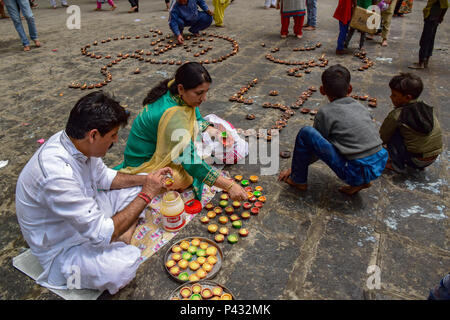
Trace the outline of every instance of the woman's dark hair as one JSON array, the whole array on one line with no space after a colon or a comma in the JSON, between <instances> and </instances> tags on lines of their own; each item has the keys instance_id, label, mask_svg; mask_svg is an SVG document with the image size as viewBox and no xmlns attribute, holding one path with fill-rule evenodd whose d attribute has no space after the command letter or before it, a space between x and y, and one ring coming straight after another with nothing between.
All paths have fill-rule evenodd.
<instances>
[{"instance_id":1,"label":"woman's dark hair","mask_svg":"<svg viewBox=\"0 0 450 320\"><path fill-rule=\"evenodd\" d=\"M175 74L175 80L173 84L168 89L168 82L172 79L167 79L161 82L155 87L150 90L143 102L144 106L151 103L155 102L169 90L174 95L178 94L178 84L182 84L185 90L189 90L195 88L205 82L211 83L212 80L207 70L200 64L196 62L188 62L178 68Z\"/></svg>"},{"instance_id":2,"label":"woman's dark hair","mask_svg":"<svg viewBox=\"0 0 450 320\"><path fill-rule=\"evenodd\" d=\"M420 77L410 73L400 73L399 75L395 76L391 79L389 83L389 87L393 90L397 91L404 95L411 95L413 99L417 99L420 95L423 89L423 83Z\"/></svg>"},{"instance_id":3,"label":"woman's dark hair","mask_svg":"<svg viewBox=\"0 0 450 320\"><path fill-rule=\"evenodd\" d=\"M102 136L109 132L118 126L126 126L129 114L118 102L102 91L97 91L88 94L80 99L77 102L71 111L65 129L67 135L75 139L82 139L85 137L86 133L93 129L97 129Z\"/></svg>"},{"instance_id":4,"label":"woman's dark hair","mask_svg":"<svg viewBox=\"0 0 450 320\"><path fill-rule=\"evenodd\" d=\"M321 77L322 81L323 88L327 96L337 99L347 96L351 78L350 71L349 73L348 69L339 64L330 67L323 72Z\"/></svg>"}]
</instances>

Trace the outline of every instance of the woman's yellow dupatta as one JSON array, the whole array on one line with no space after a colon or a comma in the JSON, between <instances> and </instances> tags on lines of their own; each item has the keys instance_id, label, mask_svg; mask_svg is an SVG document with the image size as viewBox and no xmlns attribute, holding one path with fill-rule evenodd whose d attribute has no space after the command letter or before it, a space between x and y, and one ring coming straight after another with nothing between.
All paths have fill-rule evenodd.
<instances>
[{"instance_id":1,"label":"woman's yellow dupatta","mask_svg":"<svg viewBox=\"0 0 450 320\"><path fill-rule=\"evenodd\" d=\"M184 190L192 184L193 179L185 170L181 165L173 162L182 154L184 150L189 151L189 145L193 137L196 137L198 133L198 127L196 119L195 108L187 106L180 98L178 102L183 105L172 107L166 110L162 116L159 122L157 134L157 142L155 151L152 157L149 161L142 164L138 167L129 167L121 169L120 172L129 174L148 173L166 167L171 167L174 173L174 181L173 189L177 189Z\"/></svg>"}]
</instances>

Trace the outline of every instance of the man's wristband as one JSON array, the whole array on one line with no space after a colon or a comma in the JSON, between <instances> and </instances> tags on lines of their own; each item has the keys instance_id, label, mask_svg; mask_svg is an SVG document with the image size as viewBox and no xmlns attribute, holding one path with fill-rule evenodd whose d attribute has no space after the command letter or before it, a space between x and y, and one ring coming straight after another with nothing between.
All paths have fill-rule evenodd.
<instances>
[{"instance_id":1,"label":"man's wristband","mask_svg":"<svg viewBox=\"0 0 450 320\"><path fill-rule=\"evenodd\" d=\"M139 197L144 200L147 204L150 204L151 200L151 197L147 194L143 192L141 192L138 194L138 198Z\"/></svg>"}]
</instances>

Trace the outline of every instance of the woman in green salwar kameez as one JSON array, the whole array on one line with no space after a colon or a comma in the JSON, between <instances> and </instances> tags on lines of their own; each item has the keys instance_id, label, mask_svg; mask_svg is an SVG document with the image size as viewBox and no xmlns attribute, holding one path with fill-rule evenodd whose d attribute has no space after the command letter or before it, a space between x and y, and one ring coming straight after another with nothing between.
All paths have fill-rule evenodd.
<instances>
[{"instance_id":1,"label":"woman in green salwar kameez","mask_svg":"<svg viewBox=\"0 0 450 320\"><path fill-rule=\"evenodd\" d=\"M229 179L223 177L209 165L197 154L193 140L197 137L199 132L207 131L211 137L220 138L222 132L216 128L201 116L198 106L206 100L206 95L212 79L206 69L200 64L192 62L185 64L178 69L174 79L163 81L149 92L143 103L144 107L134 121L126 145L123 163L115 168L127 173L135 174L145 172L150 172L169 165L173 169L175 183L170 189L184 190L192 184L196 198L201 199L203 185L216 186L228 192L233 200L243 201L247 199L247 195L243 188ZM233 143L232 139L227 138L227 145Z\"/></svg>"}]
</instances>

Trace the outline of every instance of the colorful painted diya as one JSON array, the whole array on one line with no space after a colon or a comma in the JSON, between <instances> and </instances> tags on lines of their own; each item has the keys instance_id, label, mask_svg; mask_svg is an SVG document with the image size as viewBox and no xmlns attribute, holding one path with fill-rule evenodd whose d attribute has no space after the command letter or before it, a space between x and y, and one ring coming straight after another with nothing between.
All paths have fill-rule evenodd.
<instances>
[{"instance_id":1,"label":"colorful painted diya","mask_svg":"<svg viewBox=\"0 0 450 320\"><path fill-rule=\"evenodd\" d=\"M258 176L252 175L254 176L250 176L250 180L253 184L254 183L258 182L259 179Z\"/></svg>"},{"instance_id":2,"label":"colorful painted diya","mask_svg":"<svg viewBox=\"0 0 450 320\"><path fill-rule=\"evenodd\" d=\"M242 181L243 177L242 175L236 175L234 178L235 180L239 182Z\"/></svg>"},{"instance_id":3,"label":"colorful painted diya","mask_svg":"<svg viewBox=\"0 0 450 320\"><path fill-rule=\"evenodd\" d=\"M228 205L228 201L224 200L222 200L219 202L219 206L223 208L227 207Z\"/></svg>"},{"instance_id":4,"label":"colorful painted diya","mask_svg":"<svg viewBox=\"0 0 450 320\"><path fill-rule=\"evenodd\" d=\"M258 191L262 192L263 191L263 187L259 186L257 186L256 185L255 190Z\"/></svg>"},{"instance_id":5,"label":"colorful painted diya","mask_svg":"<svg viewBox=\"0 0 450 320\"><path fill-rule=\"evenodd\" d=\"M241 217L244 219L249 219L251 216L250 212L246 211L245 211L241 213Z\"/></svg>"},{"instance_id":6,"label":"colorful painted diya","mask_svg":"<svg viewBox=\"0 0 450 320\"><path fill-rule=\"evenodd\" d=\"M229 243L234 244L238 242L238 236L236 234L232 234L228 236L227 239Z\"/></svg>"},{"instance_id":7,"label":"colorful painted diya","mask_svg":"<svg viewBox=\"0 0 450 320\"><path fill-rule=\"evenodd\" d=\"M212 210L214 207L215 206L211 203L207 203L205 206L205 209L208 210Z\"/></svg>"},{"instance_id":8,"label":"colorful painted diya","mask_svg":"<svg viewBox=\"0 0 450 320\"><path fill-rule=\"evenodd\" d=\"M255 197L260 197L262 195L261 191L254 191L253 194Z\"/></svg>"},{"instance_id":9,"label":"colorful painted diya","mask_svg":"<svg viewBox=\"0 0 450 320\"><path fill-rule=\"evenodd\" d=\"M241 228L239 231L239 235L242 237L244 237L248 236L249 232L246 228Z\"/></svg>"},{"instance_id":10,"label":"colorful painted diya","mask_svg":"<svg viewBox=\"0 0 450 320\"><path fill-rule=\"evenodd\" d=\"M242 186L248 186L249 185L249 181L247 180L242 180L241 183Z\"/></svg>"},{"instance_id":11,"label":"colorful painted diya","mask_svg":"<svg viewBox=\"0 0 450 320\"><path fill-rule=\"evenodd\" d=\"M233 221L231 222L239 220L241 218L236 214L234 214L230 216L230 220Z\"/></svg>"},{"instance_id":12,"label":"colorful painted diya","mask_svg":"<svg viewBox=\"0 0 450 320\"><path fill-rule=\"evenodd\" d=\"M224 224L226 224L228 221L229 220L228 217L224 216L221 216L219 219L219 223Z\"/></svg>"},{"instance_id":13,"label":"colorful painted diya","mask_svg":"<svg viewBox=\"0 0 450 320\"><path fill-rule=\"evenodd\" d=\"M216 214L214 211L208 211L207 216L210 220L211 219L215 218Z\"/></svg>"},{"instance_id":14,"label":"colorful painted diya","mask_svg":"<svg viewBox=\"0 0 450 320\"><path fill-rule=\"evenodd\" d=\"M230 215L234 213L234 208L232 207L226 207L225 210L226 214Z\"/></svg>"},{"instance_id":15,"label":"colorful painted diya","mask_svg":"<svg viewBox=\"0 0 450 320\"><path fill-rule=\"evenodd\" d=\"M258 215L259 213L259 208L255 207L252 207L251 210L250 210L253 215Z\"/></svg>"},{"instance_id":16,"label":"colorful painted diya","mask_svg":"<svg viewBox=\"0 0 450 320\"><path fill-rule=\"evenodd\" d=\"M207 216L205 216L201 218L200 221L205 224L209 222L210 220L211 219Z\"/></svg>"},{"instance_id":17,"label":"colorful painted diya","mask_svg":"<svg viewBox=\"0 0 450 320\"><path fill-rule=\"evenodd\" d=\"M252 204L248 202L245 202L243 205L243 206L245 210L249 210L252 206Z\"/></svg>"},{"instance_id":18,"label":"colorful painted diya","mask_svg":"<svg viewBox=\"0 0 450 320\"><path fill-rule=\"evenodd\" d=\"M219 233L223 235L228 235L229 233L229 229L227 227L223 227L219 229Z\"/></svg>"},{"instance_id":19,"label":"colorful painted diya","mask_svg":"<svg viewBox=\"0 0 450 320\"><path fill-rule=\"evenodd\" d=\"M236 209L240 208L241 204L239 201L233 201L232 206Z\"/></svg>"},{"instance_id":20,"label":"colorful painted diya","mask_svg":"<svg viewBox=\"0 0 450 320\"><path fill-rule=\"evenodd\" d=\"M211 224L208 226L208 230L210 233L214 233L217 232L218 228L219 227L215 224Z\"/></svg>"},{"instance_id":21,"label":"colorful painted diya","mask_svg":"<svg viewBox=\"0 0 450 320\"><path fill-rule=\"evenodd\" d=\"M214 239L217 243L220 243L224 241L225 239L224 235L220 234L217 234Z\"/></svg>"},{"instance_id":22,"label":"colorful painted diya","mask_svg":"<svg viewBox=\"0 0 450 320\"><path fill-rule=\"evenodd\" d=\"M255 202L254 206L257 208L261 208L263 205L263 203L259 201Z\"/></svg>"},{"instance_id":23,"label":"colorful painted diya","mask_svg":"<svg viewBox=\"0 0 450 320\"><path fill-rule=\"evenodd\" d=\"M232 222L232 227L238 229L240 229L242 226L242 222L241 220L237 220Z\"/></svg>"},{"instance_id":24,"label":"colorful painted diya","mask_svg":"<svg viewBox=\"0 0 450 320\"><path fill-rule=\"evenodd\" d=\"M248 186L249 187L245 187L244 190L247 192L253 192L253 191L252 187Z\"/></svg>"}]
</instances>

